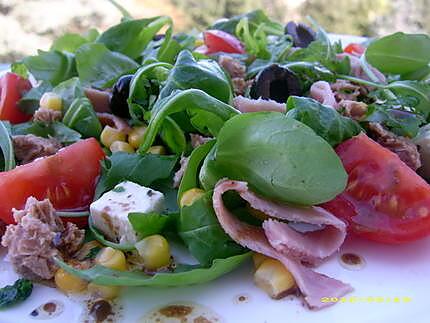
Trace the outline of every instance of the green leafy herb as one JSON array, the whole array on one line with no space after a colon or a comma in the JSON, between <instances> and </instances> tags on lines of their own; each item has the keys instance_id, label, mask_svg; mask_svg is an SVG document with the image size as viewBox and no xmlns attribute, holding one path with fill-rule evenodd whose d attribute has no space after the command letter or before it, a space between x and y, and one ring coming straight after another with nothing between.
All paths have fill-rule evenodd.
<instances>
[{"instance_id":1,"label":"green leafy herb","mask_svg":"<svg viewBox=\"0 0 430 323\"><path fill-rule=\"evenodd\" d=\"M91 85L97 88L106 88L113 85L118 78L123 75L135 71L139 66L135 61L120 53L111 51L104 45L100 43L92 43L81 46L76 53L76 66L80 80L85 84ZM126 32L127 36L130 32Z\"/></svg>"},{"instance_id":2,"label":"green leafy herb","mask_svg":"<svg viewBox=\"0 0 430 323\"><path fill-rule=\"evenodd\" d=\"M140 238L144 238L151 235L162 233L167 224L169 220L169 215L164 215L156 213L129 213L128 218L134 230L138 233Z\"/></svg>"},{"instance_id":3,"label":"green leafy herb","mask_svg":"<svg viewBox=\"0 0 430 323\"><path fill-rule=\"evenodd\" d=\"M77 49L84 44L90 42L88 39L78 34L72 33L67 33L54 40L50 50L63 51L69 52L72 53L76 52Z\"/></svg>"},{"instance_id":4,"label":"green leafy herb","mask_svg":"<svg viewBox=\"0 0 430 323\"><path fill-rule=\"evenodd\" d=\"M99 247L95 247L91 249L90 250L87 255L86 254L84 258L83 259L83 260L94 259L100 251L102 249Z\"/></svg>"},{"instance_id":5,"label":"green leafy herb","mask_svg":"<svg viewBox=\"0 0 430 323\"><path fill-rule=\"evenodd\" d=\"M38 80L46 81L55 86L61 82L77 75L74 56L69 53L65 53L57 51L43 51L39 50L37 56L29 56L23 59L23 63L32 75Z\"/></svg>"},{"instance_id":6,"label":"green leafy herb","mask_svg":"<svg viewBox=\"0 0 430 323\"><path fill-rule=\"evenodd\" d=\"M287 102L287 116L295 119L310 127L318 135L327 141L330 145L334 146L360 133L362 129L359 124L350 118L340 115L337 111L330 107L325 106L310 98L290 96Z\"/></svg>"},{"instance_id":7,"label":"green leafy herb","mask_svg":"<svg viewBox=\"0 0 430 323\"><path fill-rule=\"evenodd\" d=\"M331 199L343 191L346 185L347 175L340 160L330 145L305 125L280 113L272 112L258 112L238 115L227 121L219 133L217 139L217 143L206 158L201 170L200 179L203 186L207 190L211 189L219 179L225 177L236 180L242 180L248 182L251 189L265 197L282 202L304 205L312 205L322 203Z\"/></svg>"},{"instance_id":8,"label":"green leafy herb","mask_svg":"<svg viewBox=\"0 0 430 323\"><path fill-rule=\"evenodd\" d=\"M14 73L26 79L28 78L28 70L25 65L24 63L18 61L11 64L10 68L12 73Z\"/></svg>"},{"instance_id":9,"label":"green leafy herb","mask_svg":"<svg viewBox=\"0 0 430 323\"><path fill-rule=\"evenodd\" d=\"M102 266L96 266L86 270L82 270L76 269L58 259L55 260L59 266L68 272L81 278L96 284L105 285L130 286L147 286L158 287L181 286L206 283L215 279L233 270L249 258L250 253L247 253L224 259L216 259L209 268L205 268L198 266L184 266L178 265L173 273L158 273L152 276L147 275L141 272L128 272L112 270Z\"/></svg>"},{"instance_id":10,"label":"green leafy herb","mask_svg":"<svg viewBox=\"0 0 430 323\"><path fill-rule=\"evenodd\" d=\"M45 92L48 92L52 90L52 88L51 84L45 81L43 81L36 87L34 87L24 94L22 98L18 101L18 105L21 110L22 111L27 114L33 114L39 107L39 103L42 96Z\"/></svg>"},{"instance_id":11,"label":"green leafy herb","mask_svg":"<svg viewBox=\"0 0 430 323\"><path fill-rule=\"evenodd\" d=\"M25 300L31 295L33 289L33 285L31 281L26 279L18 279L13 285L9 285L4 287L0 289L0 309L3 309L9 307Z\"/></svg>"},{"instance_id":12,"label":"green leafy herb","mask_svg":"<svg viewBox=\"0 0 430 323\"><path fill-rule=\"evenodd\" d=\"M173 153L177 154L181 154L186 148L187 142L184 133L176 122L170 117L166 117L160 132L160 136L163 141Z\"/></svg>"},{"instance_id":13,"label":"green leafy herb","mask_svg":"<svg viewBox=\"0 0 430 323\"><path fill-rule=\"evenodd\" d=\"M47 138L51 137L56 139L60 142L67 145L75 142L81 139L81 134L60 122L45 123L39 122L28 122L15 125L12 128L12 135L21 135L32 134L41 137Z\"/></svg>"},{"instance_id":14,"label":"green leafy herb","mask_svg":"<svg viewBox=\"0 0 430 323\"><path fill-rule=\"evenodd\" d=\"M84 98L85 96L84 90L80 81L78 77L74 77L70 79L59 84L51 90L62 98L63 107L64 111L68 110L74 100L78 98Z\"/></svg>"},{"instance_id":15,"label":"green leafy herb","mask_svg":"<svg viewBox=\"0 0 430 323\"><path fill-rule=\"evenodd\" d=\"M15 161L14 150L10 134L11 133L10 124L4 121L0 121L0 146L3 158L2 159L2 163L0 163L3 167L2 166L2 170L7 171L15 168Z\"/></svg>"},{"instance_id":16,"label":"green leafy herb","mask_svg":"<svg viewBox=\"0 0 430 323\"><path fill-rule=\"evenodd\" d=\"M65 114L63 118L63 123L70 128L75 130L79 132L85 138L94 137L99 138L102 128L101 124L94 110L90 101L85 97L75 99Z\"/></svg>"},{"instance_id":17,"label":"green leafy herb","mask_svg":"<svg viewBox=\"0 0 430 323\"><path fill-rule=\"evenodd\" d=\"M384 73L399 74L403 76L413 73L423 68L427 68L430 62L430 38L428 35L420 34L407 34L400 32L395 33L371 42L366 51L365 56L369 63Z\"/></svg>"}]
</instances>

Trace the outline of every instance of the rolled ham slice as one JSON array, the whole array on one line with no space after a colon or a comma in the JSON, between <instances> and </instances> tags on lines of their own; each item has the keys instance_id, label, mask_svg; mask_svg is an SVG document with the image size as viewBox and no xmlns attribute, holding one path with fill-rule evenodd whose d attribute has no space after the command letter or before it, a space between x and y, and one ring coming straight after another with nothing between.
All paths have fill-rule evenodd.
<instances>
[{"instance_id":1,"label":"rolled ham slice","mask_svg":"<svg viewBox=\"0 0 430 323\"><path fill-rule=\"evenodd\" d=\"M242 96L238 96L233 99L233 104L236 109L243 113L255 112L266 111L271 111L285 113L286 111L286 105L277 102L273 100L260 99L254 100L256 99L249 99Z\"/></svg>"},{"instance_id":2,"label":"rolled ham slice","mask_svg":"<svg viewBox=\"0 0 430 323\"><path fill-rule=\"evenodd\" d=\"M109 125L109 126L113 127L122 132L126 134L130 133L132 129L131 128L126 121L121 118L110 113L101 113L97 112L96 114L98 118L102 125L103 126Z\"/></svg>"},{"instance_id":3,"label":"rolled ham slice","mask_svg":"<svg viewBox=\"0 0 430 323\"><path fill-rule=\"evenodd\" d=\"M313 83L310 89L310 97L318 101L322 104L329 106L336 109L338 108L338 105L333 92L329 83L325 81L318 81L314 83Z\"/></svg>"},{"instance_id":4,"label":"rolled ham slice","mask_svg":"<svg viewBox=\"0 0 430 323\"><path fill-rule=\"evenodd\" d=\"M305 255L303 259L324 258L336 244L342 244L344 237L344 233L336 233L345 229L344 225L329 213L317 208L310 208L305 210L279 204L265 200L250 192L246 182L227 180L221 180L215 187L213 197L213 206L218 220L226 233L239 244L251 250L278 260L284 264L294 277L298 287L303 295L306 303L311 309L319 309L334 304L329 302L322 302L322 298L329 297L340 297L353 290L351 286L340 281L316 272L302 264L300 260L301 252ZM253 226L238 220L224 205L221 195L230 190L238 192L242 198L249 202L252 207L282 219L325 225L327 229L321 230L317 237L307 237L296 232L292 233L287 224L272 220L263 221L263 228ZM316 244L322 242L322 247ZM312 240L316 245L311 246ZM333 240L327 244L326 240ZM321 249L315 252L314 248ZM306 221L309 216L311 220Z\"/></svg>"}]
</instances>

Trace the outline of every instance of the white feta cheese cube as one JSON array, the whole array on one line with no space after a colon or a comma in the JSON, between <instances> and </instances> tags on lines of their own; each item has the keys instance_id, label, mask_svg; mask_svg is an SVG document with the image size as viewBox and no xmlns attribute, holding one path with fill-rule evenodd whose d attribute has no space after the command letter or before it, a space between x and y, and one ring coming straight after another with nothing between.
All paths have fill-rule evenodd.
<instances>
[{"instance_id":1,"label":"white feta cheese cube","mask_svg":"<svg viewBox=\"0 0 430 323\"><path fill-rule=\"evenodd\" d=\"M125 181L115 186L116 187L110 191L102 195L98 200L93 202L90 206L91 219L94 226L96 228L105 235L105 237L114 242L118 242L122 244L129 243L133 244L137 242L137 234L133 229L131 224L128 219L128 214L135 212L145 213L154 212L161 213L164 209L164 197L163 193L154 190L129 181Z\"/></svg>"}]
</instances>

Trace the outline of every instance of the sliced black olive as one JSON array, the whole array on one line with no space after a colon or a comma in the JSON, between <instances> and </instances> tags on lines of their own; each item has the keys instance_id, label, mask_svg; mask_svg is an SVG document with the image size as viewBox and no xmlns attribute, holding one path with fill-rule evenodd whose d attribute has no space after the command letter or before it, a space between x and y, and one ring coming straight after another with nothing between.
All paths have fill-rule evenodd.
<instances>
[{"instance_id":1,"label":"sliced black olive","mask_svg":"<svg viewBox=\"0 0 430 323\"><path fill-rule=\"evenodd\" d=\"M316 34L310 27L306 25L301 23L297 24L295 22L291 21L290 20L285 27L285 34L291 35L293 39L293 44L295 47L299 47L303 48L308 47L310 43L316 39Z\"/></svg>"},{"instance_id":2,"label":"sliced black olive","mask_svg":"<svg viewBox=\"0 0 430 323\"><path fill-rule=\"evenodd\" d=\"M118 79L114 86L112 90L112 95L110 99L110 108L113 114L123 118L129 118L130 116L127 101L129 94L130 83L133 75L124 75Z\"/></svg>"},{"instance_id":3,"label":"sliced black olive","mask_svg":"<svg viewBox=\"0 0 430 323\"><path fill-rule=\"evenodd\" d=\"M302 88L300 80L292 71L287 68L282 67L277 64L272 64L259 72L253 82L250 93L251 98L256 99L260 98L274 100L280 103L285 103L288 97L292 95L302 95Z\"/></svg>"},{"instance_id":4,"label":"sliced black olive","mask_svg":"<svg viewBox=\"0 0 430 323\"><path fill-rule=\"evenodd\" d=\"M154 41L158 41L164 39L165 37L165 35L163 34L158 34L154 36L152 40Z\"/></svg>"}]
</instances>

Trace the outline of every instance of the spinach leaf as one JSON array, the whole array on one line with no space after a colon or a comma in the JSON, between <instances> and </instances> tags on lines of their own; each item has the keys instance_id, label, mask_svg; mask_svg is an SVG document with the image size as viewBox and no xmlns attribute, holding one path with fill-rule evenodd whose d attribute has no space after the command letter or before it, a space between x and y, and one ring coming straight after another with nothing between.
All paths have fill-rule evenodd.
<instances>
[{"instance_id":1,"label":"spinach leaf","mask_svg":"<svg viewBox=\"0 0 430 323\"><path fill-rule=\"evenodd\" d=\"M157 100L151 112L151 117L141 145L139 149L140 154L146 152L151 146L164 123L166 118L174 113L186 111L191 117L191 122L197 129L203 133L210 133L216 136L224 122L233 116L239 113L236 109L222 102L200 90L194 89L174 92L166 98ZM205 113L203 118L198 118L200 112ZM194 123L194 120L199 121Z\"/></svg>"},{"instance_id":2,"label":"spinach leaf","mask_svg":"<svg viewBox=\"0 0 430 323\"><path fill-rule=\"evenodd\" d=\"M223 230L218 221L212 206L212 192L207 192L191 205L183 207L180 214L178 226L178 231L179 235L182 239L192 255L204 266L208 266L216 259L227 258L236 255L244 253L245 249L233 241Z\"/></svg>"},{"instance_id":3,"label":"spinach leaf","mask_svg":"<svg viewBox=\"0 0 430 323\"><path fill-rule=\"evenodd\" d=\"M206 158L200 173L200 177L203 187L207 190L212 188L220 178L225 177L236 180L242 180L248 182L251 189L263 196L277 201L302 205L314 205L330 200L343 191L346 185L347 175L340 160L330 145L307 126L280 113L274 112L260 112L238 115L232 118L225 123L218 135L216 145Z\"/></svg>"},{"instance_id":4,"label":"spinach leaf","mask_svg":"<svg viewBox=\"0 0 430 323\"><path fill-rule=\"evenodd\" d=\"M184 133L176 122L170 117L166 117L160 132L160 136L163 141L173 153L177 154L181 154L185 150L187 145L186 140Z\"/></svg>"},{"instance_id":5,"label":"spinach leaf","mask_svg":"<svg viewBox=\"0 0 430 323\"><path fill-rule=\"evenodd\" d=\"M228 103L232 101L232 88L229 80L225 73L215 61L207 59L196 61L189 50L185 50L180 52L174 67L169 75L165 85L160 92L160 98L164 98L169 96L176 90L195 89L199 89L221 101Z\"/></svg>"},{"instance_id":6,"label":"spinach leaf","mask_svg":"<svg viewBox=\"0 0 430 323\"><path fill-rule=\"evenodd\" d=\"M165 213L169 215L169 223L175 217L174 213L175 214L179 212L179 207L177 201L177 196L178 192L177 188L173 187L173 176L163 179L155 180L151 185L152 188L163 193L165 201Z\"/></svg>"},{"instance_id":7,"label":"spinach leaf","mask_svg":"<svg viewBox=\"0 0 430 323\"><path fill-rule=\"evenodd\" d=\"M365 53L366 60L373 66L378 69L383 73L398 74L405 76L410 73L412 73L424 68L427 68L430 62L430 38L428 35L420 34L407 34L400 32L395 33L371 42Z\"/></svg>"},{"instance_id":8,"label":"spinach leaf","mask_svg":"<svg viewBox=\"0 0 430 323\"><path fill-rule=\"evenodd\" d=\"M9 285L4 287L0 289L0 310L25 300L31 295L33 289L33 285L31 281L26 279L18 279L13 285Z\"/></svg>"},{"instance_id":9,"label":"spinach leaf","mask_svg":"<svg viewBox=\"0 0 430 323\"><path fill-rule=\"evenodd\" d=\"M57 86L52 89L53 92L57 94L62 98L64 112L68 110L74 100L78 98L85 98L84 90L78 77L74 77L57 85Z\"/></svg>"},{"instance_id":10,"label":"spinach leaf","mask_svg":"<svg viewBox=\"0 0 430 323\"><path fill-rule=\"evenodd\" d=\"M96 198L100 197L105 192L113 188L114 186L123 181L128 180L144 186L149 186L156 180L168 178L171 174L177 161L177 156L167 156L151 154L137 155L139 154L130 154L122 152L116 152L107 158L107 162L105 162L101 178L96 189Z\"/></svg>"},{"instance_id":11,"label":"spinach leaf","mask_svg":"<svg viewBox=\"0 0 430 323\"><path fill-rule=\"evenodd\" d=\"M283 66L293 71L302 82L304 90L310 89L311 85L317 81L323 80L331 83L336 81L336 75L319 63L311 62L291 62L284 65Z\"/></svg>"},{"instance_id":12,"label":"spinach leaf","mask_svg":"<svg viewBox=\"0 0 430 323\"><path fill-rule=\"evenodd\" d=\"M287 101L287 117L290 117L299 121L310 127L318 135L327 141L330 145L334 146L360 133L362 129L359 124L350 118L340 115L337 111L330 107L324 106L317 101L310 98L290 96Z\"/></svg>"},{"instance_id":13,"label":"spinach leaf","mask_svg":"<svg viewBox=\"0 0 430 323\"><path fill-rule=\"evenodd\" d=\"M78 34L72 33L66 33L58 38L54 40L54 41L50 49L51 50L60 51L60 52L64 51L72 53L76 52L77 49L84 44L90 42L88 39Z\"/></svg>"},{"instance_id":14,"label":"spinach leaf","mask_svg":"<svg viewBox=\"0 0 430 323\"><path fill-rule=\"evenodd\" d=\"M99 138L102 130L101 124L96 114L90 101L86 97L82 97L74 100L65 114L63 118L63 123L70 128L75 130L79 132L84 138L88 138L92 137Z\"/></svg>"},{"instance_id":15,"label":"spinach leaf","mask_svg":"<svg viewBox=\"0 0 430 323\"><path fill-rule=\"evenodd\" d=\"M106 88L112 86L116 80L121 76L136 70L139 66L135 61L120 53L111 51L104 45L100 43L92 43L81 46L76 53L76 66L79 77L83 84L90 85L97 88Z\"/></svg>"},{"instance_id":16,"label":"spinach leaf","mask_svg":"<svg viewBox=\"0 0 430 323\"><path fill-rule=\"evenodd\" d=\"M1 165L3 166L1 170L7 171L12 169L16 167L15 160L14 149L10 135L11 131L9 122L4 121L0 121L0 148L3 156Z\"/></svg>"},{"instance_id":17,"label":"spinach leaf","mask_svg":"<svg viewBox=\"0 0 430 323\"><path fill-rule=\"evenodd\" d=\"M12 73L14 73L20 76L25 79L27 79L29 75L28 70L24 64L23 62L19 61L12 63L10 67Z\"/></svg>"},{"instance_id":18,"label":"spinach leaf","mask_svg":"<svg viewBox=\"0 0 430 323\"><path fill-rule=\"evenodd\" d=\"M161 233L167 224L169 219L169 215L163 215L156 213L145 213L147 214L139 213L129 213L128 218L134 230L138 233L140 238L144 238L148 236Z\"/></svg>"},{"instance_id":19,"label":"spinach leaf","mask_svg":"<svg viewBox=\"0 0 430 323\"><path fill-rule=\"evenodd\" d=\"M29 114L34 114L34 113L39 107L39 103L42 96L45 92L48 92L52 90L52 87L50 83L45 81L43 81L36 87L34 87L24 94L22 98L18 101L18 105L19 107L24 113Z\"/></svg>"},{"instance_id":20,"label":"spinach leaf","mask_svg":"<svg viewBox=\"0 0 430 323\"><path fill-rule=\"evenodd\" d=\"M250 253L243 254L224 259L216 259L210 267L206 268L198 266L178 266L173 273L158 273L152 276L147 275L141 272L127 272L112 270L98 265L87 270L82 270L76 269L56 258L55 263L68 272L85 280L90 281L96 284L105 285L130 286L147 286L158 287L181 286L206 283L215 279L233 270L249 258Z\"/></svg>"},{"instance_id":21,"label":"spinach leaf","mask_svg":"<svg viewBox=\"0 0 430 323\"><path fill-rule=\"evenodd\" d=\"M163 27L172 25L172 21L170 17L164 16L135 20L127 20L108 29L100 35L96 42L103 44L112 51L121 53L133 59L137 59L142 53L146 47L153 38Z\"/></svg>"},{"instance_id":22,"label":"spinach leaf","mask_svg":"<svg viewBox=\"0 0 430 323\"><path fill-rule=\"evenodd\" d=\"M77 75L75 60L73 55L69 53L64 53L57 51L43 51L39 50L37 56L29 56L23 59L23 63L32 75L38 80L46 81L55 86L59 83L72 77Z\"/></svg>"},{"instance_id":23,"label":"spinach leaf","mask_svg":"<svg viewBox=\"0 0 430 323\"><path fill-rule=\"evenodd\" d=\"M76 131L71 129L62 123L60 122L45 123L41 122L28 122L15 125L12 128L12 135L21 135L32 134L41 137L47 138L51 137L56 139L60 142L67 145L71 144L81 139L81 134Z\"/></svg>"}]
</instances>

